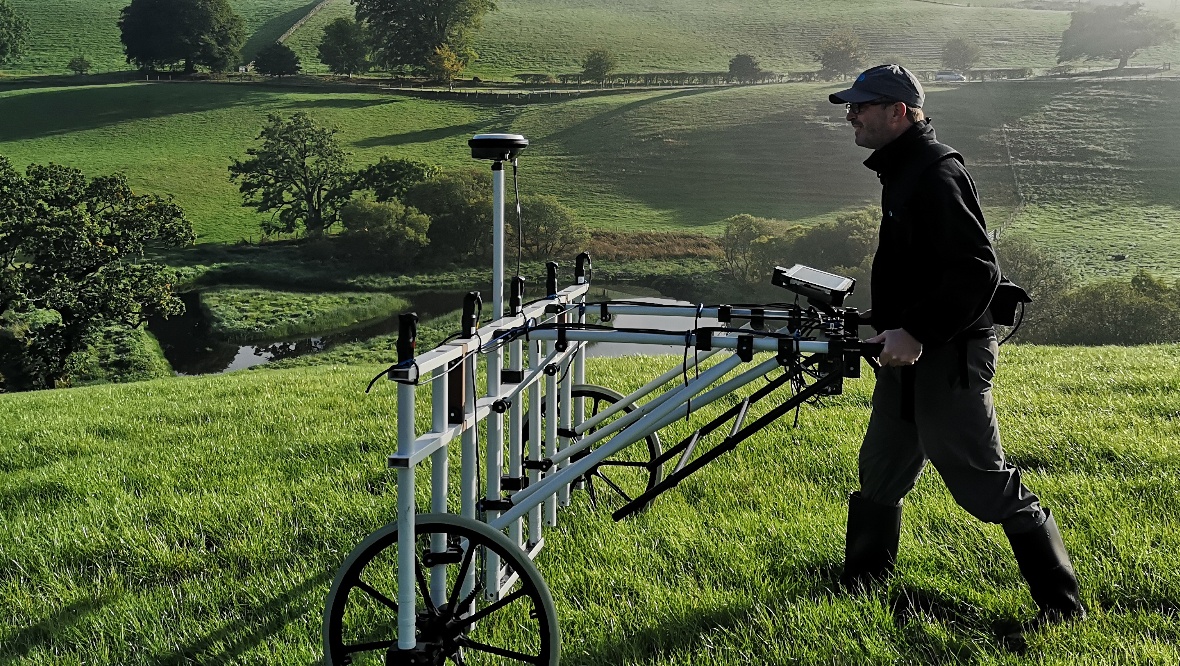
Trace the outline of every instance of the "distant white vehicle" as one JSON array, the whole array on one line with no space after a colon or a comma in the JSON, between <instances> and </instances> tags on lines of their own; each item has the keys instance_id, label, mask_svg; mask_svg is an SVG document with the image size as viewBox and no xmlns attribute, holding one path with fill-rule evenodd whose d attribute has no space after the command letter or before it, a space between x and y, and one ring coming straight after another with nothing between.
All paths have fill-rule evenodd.
<instances>
[{"instance_id":1,"label":"distant white vehicle","mask_svg":"<svg viewBox=\"0 0 1180 666\"><path fill-rule=\"evenodd\" d=\"M937 71L934 77L935 81L946 82L961 82L966 81L966 77L959 73L949 70L945 70L941 71Z\"/></svg>"}]
</instances>

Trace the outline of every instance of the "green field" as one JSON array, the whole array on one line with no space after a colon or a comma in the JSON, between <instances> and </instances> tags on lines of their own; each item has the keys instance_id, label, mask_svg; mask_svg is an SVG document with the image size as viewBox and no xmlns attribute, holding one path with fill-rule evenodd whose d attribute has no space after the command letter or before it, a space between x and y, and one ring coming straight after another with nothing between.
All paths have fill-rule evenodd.
<instances>
[{"instance_id":1,"label":"green field","mask_svg":"<svg viewBox=\"0 0 1180 666\"><path fill-rule=\"evenodd\" d=\"M1005 622L1030 616L1034 609L999 527L978 523L956 506L935 473L926 474L907 504L898 574L884 591L849 597L834 588L843 549L845 493L855 487L855 451L867 419L871 379L851 381L844 396L804 410L797 431L785 420L658 500L649 512L619 525L589 509L582 494L548 537L538 565L555 598L565 646L563 665L880 664L1173 664L1179 659L1180 463L1180 357L1175 347L1068 349L1006 346L996 393L1008 452L1059 522L1073 556L1091 618L1082 623L1031 635L1024 657L1001 649L994 632ZM179 379L0 396L0 619L0 661L15 664L318 663L320 612L333 571L362 536L394 518L394 483L384 458L394 447L394 389L383 382L368 396L363 388L379 366L336 366ZM638 384L672 359L594 362L589 378L619 389ZM679 422L663 438L674 442L687 428Z\"/></svg>"},{"instance_id":2,"label":"green field","mask_svg":"<svg viewBox=\"0 0 1180 666\"><path fill-rule=\"evenodd\" d=\"M331 88L303 90L240 84L190 83L22 89L0 93L0 113L11 120L0 128L0 152L19 166L35 161L64 163L94 174L123 170L141 190L174 194L194 222L201 243L258 239L261 215L243 207L226 167L252 145L267 113L306 111L322 123L334 126L358 166L388 156L418 159L452 168L483 168L469 159L466 139L482 131L519 131L533 142L521 160L522 192L554 194L593 227L612 230L690 229L718 234L725 218L742 212L794 221L827 219L839 212L874 202L879 188L874 175L857 164L868 154L852 144L841 110L825 101L832 84L786 84L706 90L667 90L567 99L535 97L532 102L507 104L484 97L433 99ZM1035 80L930 87L927 105L942 139L962 150L977 180L993 228L1030 230L1088 275L1128 274L1141 267L1180 278L1180 194L1172 180L1180 165L1180 122L1165 111L1180 103L1180 88L1174 80L1063 81Z\"/></svg>"}]
</instances>

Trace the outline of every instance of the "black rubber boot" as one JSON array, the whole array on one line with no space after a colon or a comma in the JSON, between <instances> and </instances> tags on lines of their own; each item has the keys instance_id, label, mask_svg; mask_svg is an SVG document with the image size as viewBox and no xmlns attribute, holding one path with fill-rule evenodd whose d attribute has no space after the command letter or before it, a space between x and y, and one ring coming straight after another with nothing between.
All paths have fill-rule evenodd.
<instances>
[{"instance_id":1,"label":"black rubber boot","mask_svg":"<svg viewBox=\"0 0 1180 666\"><path fill-rule=\"evenodd\" d=\"M846 550L844 568L840 581L842 586L856 590L865 588L872 582L887 577L893 570L898 551L901 522L902 507L881 505L863 498L858 492L850 494L846 538Z\"/></svg>"},{"instance_id":2,"label":"black rubber boot","mask_svg":"<svg viewBox=\"0 0 1180 666\"><path fill-rule=\"evenodd\" d=\"M1028 583L1031 594L1040 611L1036 619L1025 626L1025 630L1052 623L1084 618L1086 613L1080 599L1079 585L1061 536L1052 515L1046 510L1047 519L1041 527L1031 531L1007 535L1022 574Z\"/></svg>"}]
</instances>

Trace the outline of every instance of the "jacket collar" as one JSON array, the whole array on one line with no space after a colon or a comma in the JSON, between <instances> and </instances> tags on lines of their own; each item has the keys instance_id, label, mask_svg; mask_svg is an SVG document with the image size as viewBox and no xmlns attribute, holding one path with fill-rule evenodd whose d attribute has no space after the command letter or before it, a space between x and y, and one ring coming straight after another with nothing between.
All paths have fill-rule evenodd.
<instances>
[{"instance_id":1,"label":"jacket collar","mask_svg":"<svg viewBox=\"0 0 1180 666\"><path fill-rule=\"evenodd\" d=\"M928 119L914 124L894 140L885 146L874 151L863 163L868 168L877 173L879 177L886 177L895 173L904 167L923 147L937 142L934 129Z\"/></svg>"}]
</instances>

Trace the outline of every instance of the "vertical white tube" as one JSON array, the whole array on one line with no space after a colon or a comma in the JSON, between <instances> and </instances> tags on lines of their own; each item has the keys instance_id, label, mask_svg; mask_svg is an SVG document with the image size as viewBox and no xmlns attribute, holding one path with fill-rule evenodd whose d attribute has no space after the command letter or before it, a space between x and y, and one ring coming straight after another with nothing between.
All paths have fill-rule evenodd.
<instances>
[{"instance_id":1,"label":"vertical white tube","mask_svg":"<svg viewBox=\"0 0 1180 666\"><path fill-rule=\"evenodd\" d=\"M519 479L523 476L523 422L523 395L518 395L511 403L508 414L509 446L508 476ZM522 371L523 342L518 339L509 344L509 369L518 373ZM523 544L522 521L517 519L510 527L510 536L514 544L519 545Z\"/></svg>"},{"instance_id":2,"label":"vertical white tube","mask_svg":"<svg viewBox=\"0 0 1180 666\"><path fill-rule=\"evenodd\" d=\"M397 503L398 511L398 568L397 572L398 586L398 648L404 650L414 649L416 643L416 596L417 590L415 576L416 557L415 546L416 535L415 516L415 470L413 465L398 469ZM415 420L415 386L411 384L399 384L397 395L397 424L398 454L408 456L412 453L416 438Z\"/></svg>"},{"instance_id":3,"label":"vertical white tube","mask_svg":"<svg viewBox=\"0 0 1180 666\"><path fill-rule=\"evenodd\" d=\"M474 422L475 404L475 356L471 355L462 360L465 383L465 395L464 416L465 422L470 422L470 426L461 433L461 465L460 504L461 515L473 520L477 519L477 502L479 490L479 482L476 472L478 449L477 444L478 424ZM476 572L474 567L469 567L461 592L462 598L466 598L474 588Z\"/></svg>"},{"instance_id":4,"label":"vertical white tube","mask_svg":"<svg viewBox=\"0 0 1180 666\"><path fill-rule=\"evenodd\" d=\"M543 442L541 412L541 388L539 382L534 382L527 390L527 403L529 436L529 447L528 460L539 462L542 458L541 442ZM543 537L542 507L538 504L529 513L529 549L539 543ZM541 355L541 341L531 340L528 344L529 368L534 369L540 366ZM531 488L541 481L541 472L536 469L530 469L528 475Z\"/></svg>"},{"instance_id":5,"label":"vertical white tube","mask_svg":"<svg viewBox=\"0 0 1180 666\"><path fill-rule=\"evenodd\" d=\"M448 447L441 447L432 454L431 512L436 513L446 513L448 509ZM443 432L448 426L448 373L445 365L435 371L432 386L432 432ZM446 602L446 590L445 565L432 567L430 574L430 594L436 606ZM442 552L446 547L445 536L441 534L431 535L431 552Z\"/></svg>"},{"instance_id":6,"label":"vertical white tube","mask_svg":"<svg viewBox=\"0 0 1180 666\"><path fill-rule=\"evenodd\" d=\"M545 429L546 457L553 457L558 451L558 443L557 432L559 420L558 411L558 387L556 374L546 375L545 398L546 411L545 418ZM555 526L557 522L558 499L555 491L545 501L545 521L547 526ZM549 342L546 347L547 353L553 353L556 342ZM551 469L549 475L556 474L558 469Z\"/></svg>"},{"instance_id":7,"label":"vertical white tube","mask_svg":"<svg viewBox=\"0 0 1180 666\"><path fill-rule=\"evenodd\" d=\"M504 247L505 235L504 224L505 192L505 175L503 162L495 161L492 166L493 174L493 313L493 319L498 319L504 315L503 305L504 281Z\"/></svg>"}]
</instances>

